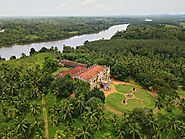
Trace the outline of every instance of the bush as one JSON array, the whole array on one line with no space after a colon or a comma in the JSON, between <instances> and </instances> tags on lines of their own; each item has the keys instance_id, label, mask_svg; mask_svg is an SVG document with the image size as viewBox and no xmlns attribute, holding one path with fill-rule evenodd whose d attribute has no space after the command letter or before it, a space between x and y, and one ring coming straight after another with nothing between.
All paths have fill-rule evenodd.
<instances>
[{"instance_id":1,"label":"bush","mask_svg":"<svg viewBox=\"0 0 185 139\"><path fill-rule=\"evenodd\" d=\"M74 86L73 87L73 82L69 75L68 75L63 78L58 78L54 81L53 86L53 92L56 96L58 98L66 98L70 96L73 92Z\"/></svg>"},{"instance_id":2,"label":"bush","mask_svg":"<svg viewBox=\"0 0 185 139\"><path fill-rule=\"evenodd\" d=\"M121 63L116 63L111 69L111 73L115 79L122 80L123 81L127 78L129 74L127 69L126 66L125 66Z\"/></svg>"},{"instance_id":3,"label":"bush","mask_svg":"<svg viewBox=\"0 0 185 139\"><path fill-rule=\"evenodd\" d=\"M93 97L99 98L104 104L105 102L105 97L104 92L98 89L95 89L91 91L90 92L88 96L88 100L89 99Z\"/></svg>"}]
</instances>

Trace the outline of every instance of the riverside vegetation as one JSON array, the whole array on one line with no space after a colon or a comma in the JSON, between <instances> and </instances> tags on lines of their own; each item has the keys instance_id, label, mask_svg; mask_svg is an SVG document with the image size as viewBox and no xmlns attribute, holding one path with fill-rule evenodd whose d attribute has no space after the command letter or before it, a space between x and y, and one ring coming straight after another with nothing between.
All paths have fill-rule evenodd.
<instances>
[{"instance_id":1,"label":"riverside vegetation","mask_svg":"<svg viewBox=\"0 0 185 139\"><path fill-rule=\"evenodd\" d=\"M29 17L31 18L6 18L0 19L0 30L4 28L4 32L0 33L0 47L4 47L13 45L18 44L24 44L38 42L50 41L57 40L66 39L70 37L83 34L96 33L103 30L107 29L113 25L126 23L121 19L116 18L86 17L51 17L33 18Z\"/></svg>"}]
</instances>

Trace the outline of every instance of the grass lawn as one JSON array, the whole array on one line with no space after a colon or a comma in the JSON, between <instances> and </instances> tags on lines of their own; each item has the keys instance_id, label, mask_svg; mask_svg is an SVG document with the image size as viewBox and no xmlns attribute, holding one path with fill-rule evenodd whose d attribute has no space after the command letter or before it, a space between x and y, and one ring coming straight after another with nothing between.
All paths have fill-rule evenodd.
<instances>
[{"instance_id":1,"label":"grass lawn","mask_svg":"<svg viewBox=\"0 0 185 139\"><path fill-rule=\"evenodd\" d=\"M46 106L46 107L48 115L48 124L49 138L54 138L54 136L56 132L57 128L56 127L52 125L50 118L49 111L50 108L55 105L57 101L55 96L53 94L49 93L45 96Z\"/></svg>"},{"instance_id":2,"label":"grass lawn","mask_svg":"<svg viewBox=\"0 0 185 139\"><path fill-rule=\"evenodd\" d=\"M54 106L57 101L56 97L52 94L50 93L48 93L45 97L46 105L50 107Z\"/></svg>"},{"instance_id":3,"label":"grass lawn","mask_svg":"<svg viewBox=\"0 0 185 139\"><path fill-rule=\"evenodd\" d=\"M4 64L2 63L10 65L13 67L19 67L27 69L28 68L32 67L32 68L37 66L35 65L39 65L42 66L44 61L46 57L53 58L53 59L56 58L56 54L52 52L46 52L48 53L43 53L35 54L30 57L27 57L23 59L19 59L11 60L0 62L0 64Z\"/></svg>"},{"instance_id":4,"label":"grass lawn","mask_svg":"<svg viewBox=\"0 0 185 139\"><path fill-rule=\"evenodd\" d=\"M139 98L143 100L143 105L144 107L153 108L155 107L155 103L154 98L150 95L148 91L140 88L137 88L137 91L133 94L138 98Z\"/></svg>"},{"instance_id":5,"label":"grass lawn","mask_svg":"<svg viewBox=\"0 0 185 139\"><path fill-rule=\"evenodd\" d=\"M124 95L116 93L112 93L114 94L110 94L106 99L106 103L117 110L123 112L125 112L125 108L123 104L121 102L125 99Z\"/></svg>"},{"instance_id":6,"label":"grass lawn","mask_svg":"<svg viewBox=\"0 0 185 139\"><path fill-rule=\"evenodd\" d=\"M127 93L131 92L133 88L136 88L130 85L125 85L119 84L121 85L116 85L115 87L117 91L125 94L126 93Z\"/></svg>"},{"instance_id":7,"label":"grass lawn","mask_svg":"<svg viewBox=\"0 0 185 139\"><path fill-rule=\"evenodd\" d=\"M51 74L54 76L61 72L62 71L66 71L71 69L69 68L64 67L60 67L53 73Z\"/></svg>"},{"instance_id":8,"label":"grass lawn","mask_svg":"<svg viewBox=\"0 0 185 139\"><path fill-rule=\"evenodd\" d=\"M45 96L46 106L46 108L48 116L48 124L49 138L53 139L56 132L57 128L53 126L51 122L49 113L49 109L57 103L57 102L56 98L53 94L49 93ZM29 103L36 103L40 105L42 109L42 103L40 98L40 100L38 99L36 100L34 100ZM33 118L31 114L30 116L30 112L27 116L27 118L31 119ZM41 115L42 117L43 119L43 110ZM36 139L39 137L34 137L34 139ZM45 134L45 130L44 128L44 132Z\"/></svg>"},{"instance_id":9,"label":"grass lawn","mask_svg":"<svg viewBox=\"0 0 185 139\"><path fill-rule=\"evenodd\" d=\"M154 98L150 95L148 91L143 89L139 88L136 87L136 92L133 94L139 99L136 99L128 100L128 104L126 105L122 104L122 103L125 98L125 96L119 93L114 93L109 95L106 99L106 103L110 106L117 110L117 111L124 112L129 112L133 110L135 108L149 108L153 109L155 107L155 103ZM130 90L134 87L130 85L116 85L115 87L118 92L126 93L130 92Z\"/></svg>"}]
</instances>

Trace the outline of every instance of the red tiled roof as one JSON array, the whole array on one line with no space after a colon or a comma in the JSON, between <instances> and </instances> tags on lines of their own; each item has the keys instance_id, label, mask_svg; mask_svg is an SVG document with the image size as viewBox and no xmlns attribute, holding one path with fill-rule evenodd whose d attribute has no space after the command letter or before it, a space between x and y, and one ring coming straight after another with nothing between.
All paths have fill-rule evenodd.
<instances>
[{"instance_id":1,"label":"red tiled roof","mask_svg":"<svg viewBox=\"0 0 185 139\"><path fill-rule=\"evenodd\" d=\"M77 66L79 67L75 67L74 69L67 71L63 71L58 74L58 77L63 77L67 75L68 74L72 77L70 78L74 78L75 75L80 72L84 70L86 70L86 68L85 67Z\"/></svg>"},{"instance_id":2,"label":"red tiled roof","mask_svg":"<svg viewBox=\"0 0 185 139\"><path fill-rule=\"evenodd\" d=\"M97 65L95 66L94 66L81 73L77 75L78 77L78 78L88 81L101 72L103 70L108 68L105 66L101 66Z\"/></svg>"},{"instance_id":3,"label":"red tiled roof","mask_svg":"<svg viewBox=\"0 0 185 139\"><path fill-rule=\"evenodd\" d=\"M86 67L86 65L81 63L76 62L68 60L62 60L58 63L63 65L66 66L74 67L74 68L79 66L84 67Z\"/></svg>"}]
</instances>

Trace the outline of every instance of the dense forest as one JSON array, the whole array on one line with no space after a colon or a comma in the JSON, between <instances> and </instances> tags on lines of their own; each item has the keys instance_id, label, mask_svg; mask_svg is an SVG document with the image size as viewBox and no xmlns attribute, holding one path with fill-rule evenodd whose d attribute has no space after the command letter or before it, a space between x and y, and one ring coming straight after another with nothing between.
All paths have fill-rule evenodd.
<instances>
[{"instance_id":1,"label":"dense forest","mask_svg":"<svg viewBox=\"0 0 185 139\"><path fill-rule=\"evenodd\" d=\"M38 52L31 48L30 56L23 55L19 60L14 57L7 61L2 60L0 63L0 90L1 94L0 99L0 138L13 138L17 139L34 138L46 138L49 131L49 138L62 139L64 138L69 139L73 138L80 139L112 139L116 138L137 139L143 138L152 139L150 138L159 139L181 139L185 137L185 99L177 93L179 88L185 89L185 53L184 30L182 23L176 25L172 24L146 23L136 23L130 26L126 32L119 32L110 40L102 40L94 42L86 42L84 46L80 46L74 49L66 45L62 54L55 48L48 49L43 48ZM55 73L62 68L56 63L60 59L66 59L75 61L86 64L89 66L96 64L111 66L111 73L112 77L121 81L128 81L133 80L141 86L148 90L157 92L158 96L155 104L159 111L158 113L153 113L152 109L144 108L145 109L137 108L130 112L125 112L124 115L116 115L105 110L106 99L104 94L100 89L89 90L89 85L82 81L73 81L68 75L63 78L56 78ZM47 120L48 119L48 131L46 130Z\"/></svg>"},{"instance_id":2,"label":"dense forest","mask_svg":"<svg viewBox=\"0 0 185 139\"><path fill-rule=\"evenodd\" d=\"M172 25L168 24L150 24L142 23L144 24L136 25L129 27L127 32L123 33L121 32L117 34L114 38L127 39L132 39L130 40L137 39L161 39L174 40L185 41L185 29L183 25L184 24L176 24Z\"/></svg>"}]
</instances>

